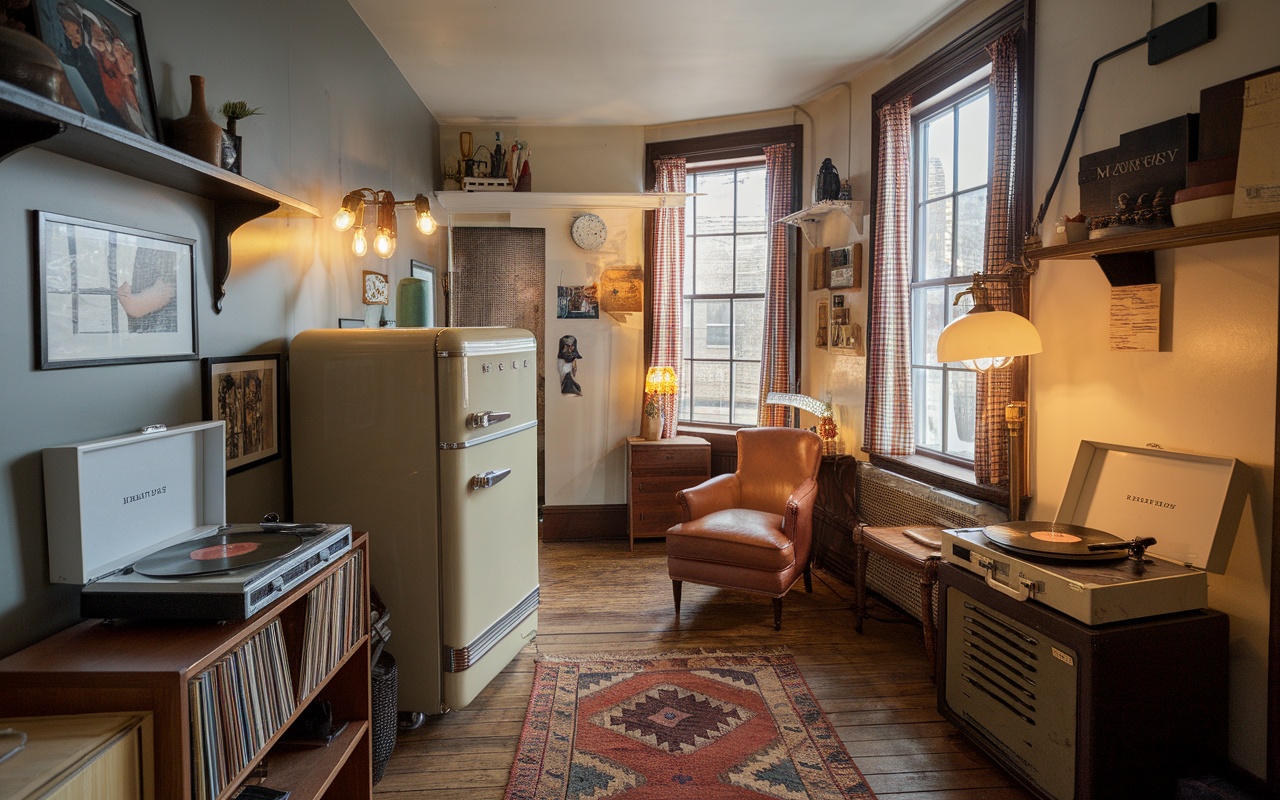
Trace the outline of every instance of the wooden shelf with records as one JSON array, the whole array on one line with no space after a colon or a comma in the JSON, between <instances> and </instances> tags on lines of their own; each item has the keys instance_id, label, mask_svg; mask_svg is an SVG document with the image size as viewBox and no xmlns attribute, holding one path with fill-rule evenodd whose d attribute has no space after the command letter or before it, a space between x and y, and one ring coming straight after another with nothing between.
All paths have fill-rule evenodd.
<instances>
[{"instance_id":1,"label":"wooden shelf with records","mask_svg":"<svg viewBox=\"0 0 1280 800\"><path fill-rule=\"evenodd\" d=\"M372 797L371 702L367 534L356 534L353 549L251 619L239 622L85 621L0 661L0 717L116 711L151 711L154 722L156 798L227 800L265 762L263 785L289 791L291 800L340 800ZM335 720L348 725L327 747L295 747L280 742L285 732L311 702L328 700ZM223 776L208 767L216 762L224 766Z\"/></svg>"}]
</instances>

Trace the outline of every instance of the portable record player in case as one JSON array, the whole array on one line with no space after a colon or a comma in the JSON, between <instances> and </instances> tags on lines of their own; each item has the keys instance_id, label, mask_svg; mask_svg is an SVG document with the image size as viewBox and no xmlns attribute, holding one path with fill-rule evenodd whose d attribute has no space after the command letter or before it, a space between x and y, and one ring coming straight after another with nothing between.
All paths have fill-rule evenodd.
<instances>
[{"instance_id":1,"label":"portable record player in case","mask_svg":"<svg viewBox=\"0 0 1280 800\"><path fill-rule=\"evenodd\" d=\"M984 578L990 587L1016 599L1038 602L1091 626L1203 608L1208 605L1208 572L1225 572L1243 504L1242 466L1237 459L1082 441L1058 515L1053 523L1017 523L985 529L963 529L943 531L943 560ZM1122 551L1092 551L1088 546L1148 537L1156 540L1135 558Z\"/></svg>"},{"instance_id":2,"label":"portable record player in case","mask_svg":"<svg viewBox=\"0 0 1280 800\"><path fill-rule=\"evenodd\" d=\"M248 619L352 547L350 525L274 523L226 525L225 505L225 424L220 421L166 427L153 425L140 433L43 450L50 581L81 586L81 615L88 618L207 619Z\"/></svg>"}]
</instances>

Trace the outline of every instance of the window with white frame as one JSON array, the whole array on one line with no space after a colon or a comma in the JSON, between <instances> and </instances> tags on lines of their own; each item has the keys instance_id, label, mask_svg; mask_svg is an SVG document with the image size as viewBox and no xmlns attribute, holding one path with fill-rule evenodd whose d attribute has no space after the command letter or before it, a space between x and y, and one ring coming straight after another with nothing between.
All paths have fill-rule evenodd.
<instances>
[{"instance_id":1,"label":"window with white frame","mask_svg":"<svg viewBox=\"0 0 1280 800\"><path fill-rule=\"evenodd\" d=\"M958 364L938 363L935 350L942 327L968 308L954 306L956 296L971 285L971 276L983 271L989 174L990 134L989 89L984 82L913 114L912 193L913 227L911 302L911 362L914 429L918 452L971 465L974 456L976 373Z\"/></svg>"},{"instance_id":2,"label":"window with white frame","mask_svg":"<svg viewBox=\"0 0 1280 800\"><path fill-rule=\"evenodd\" d=\"M683 357L679 388L679 418L683 421L753 426L757 421L764 321L767 262L767 234L765 200L765 168L762 157L726 166L688 169L687 192L698 194L686 203L683 332Z\"/></svg>"}]
</instances>

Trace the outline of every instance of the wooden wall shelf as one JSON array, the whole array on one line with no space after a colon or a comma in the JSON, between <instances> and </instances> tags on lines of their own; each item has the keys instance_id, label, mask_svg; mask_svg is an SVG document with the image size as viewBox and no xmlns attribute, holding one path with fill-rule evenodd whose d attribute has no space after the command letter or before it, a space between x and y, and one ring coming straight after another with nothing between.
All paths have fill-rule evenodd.
<instances>
[{"instance_id":1,"label":"wooden wall shelf","mask_svg":"<svg viewBox=\"0 0 1280 800\"><path fill-rule=\"evenodd\" d=\"M635 192L631 193L527 192L501 191L441 191L435 193L435 200L448 214L507 212L518 210L563 208L576 209L621 208L644 209L683 207L687 198L697 195L684 193Z\"/></svg>"},{"instance_id":2,"label":"wooden wall shelf","mask_svg":"<svg viewBox=\"0 0 1280 800\"><path fill-rule=\"evenodd\" d=\"M230 235L245 223L266 215L320 217L318 208L156 142L54 102L5 81L0 81L0 160L32 145L81 161L214 201L213 281L213 303L215 311L221 312L230 265Z\"/></svg>"},{"instance_id":3,"label":"wooden wall shelf","mask_svg":"<svg viewBox=\"0 0 1280 800\"><path fill-rule=\"evenodd\" d=\"M1093 239L1062 245L1028 249L1025 256L1032 261L1051 260L1076 260L1089 259L1097 255L1169 249L1242 239L1280 235L1280 213L1270 213L1194 225L1160 229L1141 233L1098 239Z\"/></svg>"}]
</instances>

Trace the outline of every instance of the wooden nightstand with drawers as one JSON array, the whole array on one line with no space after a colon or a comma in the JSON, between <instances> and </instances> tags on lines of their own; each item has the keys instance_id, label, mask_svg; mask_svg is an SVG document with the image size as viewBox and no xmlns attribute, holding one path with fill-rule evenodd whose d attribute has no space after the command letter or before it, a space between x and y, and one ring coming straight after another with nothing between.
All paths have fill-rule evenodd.
<instances>
[{"instance_id":1,"label":"wooden nightstand with drawers","mask_svg":"<svg viewBox=\"0 0 1280 800\"><path fill-rule=\"evenodd\" d=\"M684 520L675 496L678 491L698 485L710 476L710 442L690 435L652 441L630 436L627 441L628 511L629 542L632 549L636 538L663 536L668 528Z\"/></svg>"}]
</instances>

